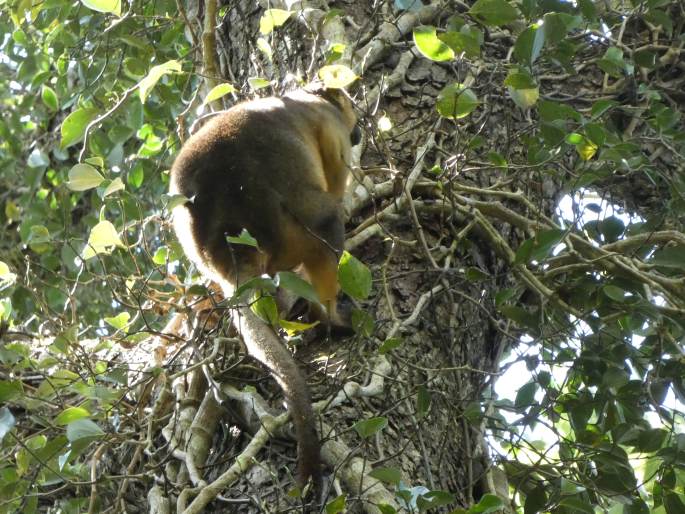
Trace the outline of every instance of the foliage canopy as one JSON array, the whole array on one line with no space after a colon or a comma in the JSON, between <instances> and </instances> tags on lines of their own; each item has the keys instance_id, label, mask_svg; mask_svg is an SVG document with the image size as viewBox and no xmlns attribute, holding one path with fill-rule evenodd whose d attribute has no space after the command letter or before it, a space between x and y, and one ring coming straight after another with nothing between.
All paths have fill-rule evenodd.
<instances>
[{"instance_id":1,"label":"foliage canopy","mask_svg":"<svg viewBox=\"0 0 685 514\"><path fill-rule=\"evenodd\" d=\"M530 377L511 398L498 398L492 386L497 369L468 376L486 391L457 406L443 400L439 379L421 367L408 389L413 415L423 430L439 410L455 409L476 431L488 432L492 456L509 477L509 499L492 491L475 498L429 486L425 475L410 476L393 463L375 466L371 474L394 494L383 512L468 508L474 514L511 507L522 513L682 514L685 510L685 440L682 402L685 396L685 131L682 115L685 87L683 5L676 1L612 2L537 0L456 2L395 0L365 14L375 23L366 40L325 41L312 55L325 76L348 83L360 76L366 100L379 100L382 112L366 107L365 127L376 165L395 172L373 208L359 209L394 245L411 239L416 273L429 268L430 288L405 294L412 307L384 323L373 309L389 295L388 277L393 249L380 257L364 250L361 229L350 238L374 273L346 252L340 278L351 297L377 299L356 315L357 340L369 361L402 364L412 326L398 321L421 309L419 294L451 294L487 313L482 319L503 342L472 351L504 356L504 369L524 363ZM45 511L51 505L63 512L99 511L100 505L90 490L92 469L110 448L119 448L123 463L115 461L97 493L120 503L129 483L121 478L130 463L131 481L147 485L136 449L152 443L143 432L154 425L136 406L138 386L180 371L172 358L132 379L127 359L118 354L157 336L168 318L207 294L166 228L170 208L182 199L167 196L168 168L199 108L280 91L302 68L281 55L297 46L301 16L286 7L260 11L244 44L250 59L227 80L206 76L198 21L169 0L124 2L117 0L0 1L0 290L0 513ZM392 58L372 68L375 42L409 54L419 85L394 96L374 86L393 71ZM387 412L380 410L346 427L363 454L370 455L368 439L389 429ZM383 19L412 20L393 44L380 37ZM344 13L330 10L319 25L306 24L310 43ZM401 96L414 96L418 122L397 114ZM403 134L425 130L433 144L403 146ZM352 500L352 494L329 501L328 512L341 512ZM235 14L229 5L218 8L217 19L225 21ZM358 24L366 6L347 7ZM392 231L403 223L410 228L402 238ZM394 144L412 155L387 150Z\"/></svg>"}]
</instances>

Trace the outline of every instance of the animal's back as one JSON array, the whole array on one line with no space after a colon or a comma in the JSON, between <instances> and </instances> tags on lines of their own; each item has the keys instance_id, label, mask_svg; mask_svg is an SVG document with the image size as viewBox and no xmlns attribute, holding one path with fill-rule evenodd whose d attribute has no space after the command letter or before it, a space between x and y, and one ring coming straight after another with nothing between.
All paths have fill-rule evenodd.
<instances>
[{"instance_id":1,"label":"animal's back","mask_svg":"<svg viewBox=\"0 0 685 514\"><path fill-rule=\"evenodd\" d=\"M240 104L213 118L186 142L172 166L170 193L187 196L192 201L175 210L174 221L176 232L188 255L204 272L216 279L236 276L237 270L241 270L242 278L264 272L265 256L281 253L284 235L289 231L284 224L290 217L286 204L293 201L292 192L314 188L322 190L326 187L316 136L316 126L301 124L281 99L269 98ZM227 245L226 236L236 236L245 228L258 242L263 254L246 245ZM220 265L222 269L208 269L207 262Z\"/></svg>"}]
</instances>

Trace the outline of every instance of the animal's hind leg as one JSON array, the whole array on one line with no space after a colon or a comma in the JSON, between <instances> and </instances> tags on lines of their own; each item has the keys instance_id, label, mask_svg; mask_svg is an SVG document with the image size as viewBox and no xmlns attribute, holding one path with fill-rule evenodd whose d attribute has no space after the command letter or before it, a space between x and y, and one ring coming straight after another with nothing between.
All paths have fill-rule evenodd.
<instances>
[{"instance_id":1,"label":"animal's hind leg","mask_svg":"<svg viewBox=\"0 0 685 514\"><path fill-rule=\"evenodd\" d=\"M296 229L295 236L299 241L289 241L289 247L293 244L298 246L301 252L314 246L321 246L326 249L337 259L342 252L344 241L344 224L342 214L342 207L340 201L330 193L318 188L311 187L301 192L300 196L288 199L284 206L284 210L289 214ZM304 257L299 262L304 261Z\"/></svg>"},{"instance_id":2,"label":"animal's hind leg","mask_svg":"<svg viewBox=\"0 0 685 514\"><path fill-rule=\"evenodd\" d=\"M327 195L324 201L318 204L327 208L317 213L318 217L311 224L309 228L309 244L306 252L302 259L305 271L325 308L329 322L334 326L343 327L349 325L339 314L336 299L339 289L337 277L338 259L342 253L344 241L344 227L339 204ZM314 308L314 315L322 319L321 313Z\"/></svg>"}]
</instances>

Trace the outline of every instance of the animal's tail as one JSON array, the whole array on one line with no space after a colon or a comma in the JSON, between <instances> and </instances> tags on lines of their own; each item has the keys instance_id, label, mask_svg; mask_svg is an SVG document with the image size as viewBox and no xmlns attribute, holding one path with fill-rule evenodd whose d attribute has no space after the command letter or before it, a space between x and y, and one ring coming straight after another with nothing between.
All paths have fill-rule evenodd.
<instances>
[{"instance_id":1,"label":"animal's tail","mask_svg":"<svg viewBox=\"0 0 685 514\"><path fill-rule=\"evenodd\" d=\"M315 491L320 492L322 487L320 444L316 429L316 423L308 387L305 379L288 349L272 329L247 307L239 307L236 324L242 336L249 353L268 368L284 392L290 414L294 424L298 446L298 485L303 488L311 476Z\"/></svg>"}]
</instances>

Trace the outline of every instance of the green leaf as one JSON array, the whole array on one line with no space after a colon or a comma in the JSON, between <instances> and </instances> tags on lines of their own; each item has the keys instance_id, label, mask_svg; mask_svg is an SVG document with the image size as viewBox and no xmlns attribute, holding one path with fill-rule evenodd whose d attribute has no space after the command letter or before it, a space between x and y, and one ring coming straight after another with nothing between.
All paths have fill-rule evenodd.
<instances>
[{"instance_id":1,"label":"green leaf","mask_svg":"<svg viewBox=\"0 0 685 514\"><path fill-rule=\"evenodd\" d=\"M439 93L436 106L440 115L449 119L460 119L470 114L479 104L478 98L472 90L459 83L454 83L447 86Z\"/></svg>"},{"instance_id":2,"label":"green leaf","mask_svg":"<svg viewBox=\"0 0 685 514\"><path fill-rule=\"evenodd\" d=\"M142 103L145 103L150 92L161 78L165 75L171 73L177 73L181 72L181 63L176 60L170 60L162 64L154 66L151 68L146 77L141 80L138 85L140 98Z\"/></svg>"},{"instance_id":3,"label":"green leaf","mask_svg":"<svg viewBox=\"0 0 685 514\"><path fill-rule=\"evenodd\" d=\"M126 248L121 240L116 229L110 221L103 220L92 228L89 236L88 243L84 248L82 253L82 257L87 260L101 253L109 254L114 247Z\"/></svg>"},{"instance_id":4,"label":"green leaf","mask_svg":"<svg viewBox=\"0 0 685 514\"><path fill-rule=\"evenodd\" d=\"M555 229L550 229L539 232L534 238L524 241L520 246L516 253L515 260L515 264L525 264L533 261L542 262L551 254L552 250L558 246L562 241L566 234L565 230Z\"/></svg>"},{"instance_id":5,"label":"green leaf","mask_svg":"<svg viewBox=\"0 0 685 514\"><path fill-rule=\"evenodd\" d=\"M623 58L623 51L617 47L609 47L602 58L597 63L602 70L609 75L615 78L619 78L623 76L626 68Z\"/></svg>"},{"instance_id":6,"label":"green leaf","mask_svg":"<svg viewBox=\"0 0 685 514\"><path fill-rule=\"evenodd\" d=\"M125 189L125 186L123 182L120 177L117 177L109 183L105 189L102 194L103 198L109 196L114 193Z\"/></svg>"},{"instance_id":7,"label":"green leaf","mask_svg":"<svg viewBox=\"0 0 685 514\"><path fill-rule=\"evenodd\" d=\"M8 265L4 262L0 260L0 291L12 285L16 282L17 275L14 273L12 273Z\"/></svg>"},{"instance_id":8,"label":"green leaf","mask_svg":"<svg viewBox=\"0 0 685 514\"><path fill-rule=\"evenodd\" d=\"M347 251L344 251L340 259L338 266L338 279L343 291L350 296L358 300L366 299L370 295L372 284L372 277L369 268Z\"/></svg>"},{"instance_id":9,"label":"green leaf","mask_svg":"<svg viewBox=\"0 0 685 514\"><path fill-rule=\"evenodd\" d=\"M30 233L27 241L31 250L39 254L47 252L51 247L51 237L47 227L40 225L34 225L30 227Z\"/></svg>"},{"instance_id":10,"label":"green leaf","mask_svg":"<svg viewBox=\"0 0 685 514\"><path fill-rule=\"evenodd\" d=\"M589 139L596 145L600 147L605 143L606 139L606 132L604 128L598 124L594 123L588 123L585 127L585 131Z\"/></svg>"},{"instance_id":11,"label":"green leaf","mask_svg":"<svg viewBox=\"0 0 685 514\"><path fill-rule=\"evenodd\" d=\"M30 44L30 42L26 34L23 30L19 29L16 29L12 34L12 38L14 42L21 46L26 47Z\"/></svg>"},{"instance_id":12,"label":"green leaf","mask_svg":"<svg viewBox=\"0 0 685 514\"><path fill-rule=\"evenodd\" d=\"M376 417L368 419L359 421L352 426L358 434L362 439L366 439L374 435L381 430L386 427L388 422L387 418L383 417Z\"/></svg>"},{"instance_id":13,"label":"green leaf","mask_svg":"<svg viewBox=\"0 0 685 514\"><path fill-rule=\"evenodd\" d=\"M490 163L497 167L506 169L508 166L508 162L500 153L496 152L489 152L487 156Z\"/></svg>"},{"instance_id":14,"label":"green leaf","mask_svg":"<svg viewBox=\"0 0 685 514\"><path fill-rule=\"evenodd\" d=\"M90 412L86 409L82 407L68 407L58 414L54 419L54 423L59 426L64 426L70 423L79 419L86 418L90 417Z\"/></svg>"},{"instance_id":15,"label":"green leaf","mask_svg":"<svg viewBox=\"0 0 685 514\"><path fill-rule=\"evenodd\" d=\"M109 13L119 16L121 15L121 0L81 0L82 4L87 7L98 12Z\"/></svg>"},{"instance_id":16,"label":"green leaf","mask_svg":"<svg viewBox=\"0 0 685 514\"><path fill-rule=\"evenodd\" d=\"M261 293L257 292L250 306L252 311L263 320L273 326L277 325L279 321L278 307L274 298L268 295L262 295Z\"/></svg>"},{"instance_id":17,"label":"green leaf","mask_svg":"<svg viewBox=\"0 0 685 514\"><path fill-rule=\"evenodd\" d=\"M252 89L256 91L257 90L270 86L270 82L266 79L259 77L252 77L248 78L248 83Z\"/></svg>"},{"instance_id":18,"label":"green leaf","mask_svg":"<svg viewBox=\"0 0 685 514\"><path fill-rule=\"evenodd\" d=\"M88 124L96 117L98 110L91 108L81 108L74 111L65 118L61 126L61 139L60 148L64 149L80 141L83 137Z\"/></svg>"},{"instance_id":19,"label":"green leaf","mask_svg":"<svg viewBox=\"0 0 685 514\"><path fill-rule=\"evenodd\" d=\"M636 65L642 67L650 69L656 68L659 63L659 55L655 51L647 50L634 52L633 59Z\"/></svg>"},{"instance_id":20,"label":"green leaf","mask_svg":"<svg viewBox=\"0 0 685 514\"><path fill-rule=\"evenodd\" d=\"M395 468L387 467L379 467L372 470L369 474L371 477L384 482L396 485L400 482L402 478L400 470Z\"/></svg>"},{"instance_id":21,"label":"green leaf","mask_svg":"<svg viewBox=\"0 0 685 514\"><path fill-rule=\"evenodd\" d=\"M258 249L258 242L247 230L243 228L239 236L226 236L226 241L231 244L236 244L250 246Z\"/></svg>"},{"instance_id":22,"label":"green leaf","mask_svg":"<svg viewBox=\"0 0 685 514\"><path fill-rule=\"evenodd\" d=\"M23 383L19 380L2 380L0 383L0 403L6 403L20 397L24 394Z\"/></svg>"},{"instance_id":23,"label":"green leaf","mask_svg":"<svg viewBox=\"0 0 685 514\"><path fill-rule=\"evenodd\" d=\"M545 33L545 38L552 43L557 43L561 41L565 38L567 31L567 26L564 22L561 13L549 12L544 15L542 27Z\"/></svg>"},{"instance_id":24,"label":"green leaf","mask_svg":"<svg viewBox=\"0 0 685 514\"><path fill-rule=\"evenodd\" d=\"M260 19L260 31L262 35L268 35L277 27L281 26L293 15L293 11L288 11L281 9L267 9Z\"/></svg>"},{"instance_id":25,"label":"green leaf","mask_svg":"<svg viewBox=\"0 0 685 514\"><path fill-rule=\"evenodd\" d=\"M673 32L674 26L674 22L678 17L673 20L673 16L663 10L655 9L649 9L647 13L644 15L645 19L651 23L656 26L661 25L664 31L669 38Z\"/></svg>"},{"instance_id":26,"label":"green leaf","mask_svg":"<svg viewBox=\"0 0 685 514\"><path fill-rule=\"evenodd\" d=\"M609 243L618 241L625 231L625 224L621 219L615 216L609 216L600 222L598 228L600 232L603 236L605 241Z\"/></svg>"},{"instance_id":27,"label":"green leaf","mask_svg":"<svg viewBox=\"0 0 685 514\"><path fill-rule=\"evenodd\" d=\"M582 14L587 20L594 21L597 17L597 8L595 4L594 0L579 0L578 4L580 8Z\"/></svg>"},{"instance_id":28,"label":"green leaf","mask_svg":"<svg viewBox=\"0 0 685 514\"><path fill-rule=\"evenodd\" d=\"M312 323L304 323L292 321L287 320L279 319L278 324L279 322L280 327L284 329L290 337L293 337L299 333L300 333L315 327L315 326L319 325L319 321Z\"/></svg>"},{"instance_id":29,"label":"green leaf","mask_svg":"<svg viewBox=\"0 0 685 514\"><path fill-rule=\"evenodd\" d=\"M508 86L508 91L512 99L517 106L522 109L525 110L529 109L535 105L539 98L539 88L537 87L529 89L515 89Z\"/></svg>"},{"instance_id":30,"label":"green leaf","mask_svg":"<svg viewBox=\"0 0 685 514\"><path fill-rule=\"evenodd\" d=\"M278 272L274 278L277 287L281 287L308 301L318 303L320 300L312 285L294 272L285 271L283 272Z\"/></svg>"},{"instance_id":31,"label":"green leaf","mask_svg":"<svg viewBox=\"0 0 685 514\"><path fill-rule=\"evenodd\" d=\"M498 308L506 317L516 322L521 328L527 328L535 333L539 332L540 328L539 326L540 322L539 317L521 307L514 305L500 305Z\"/></svg>"},{"instance_id":32,"label":"green leaf","mask_svg":"<svg viewBox=\"0 0 685 514\"><path fill-rule=\"evenodd\" d=\"M417 506L421 512L423 512L453 503L456 501L455 497L451 494L445 491L433 490L421 495L417 499Z\"/></svg>"},{"instance_id":33,"label":"green leaf","mask_svg":"<svg viewBox=\"0 0 685 514\"><path fill-rule=\"evenodd\" d=\"M468 509L468 514L487 514L501 510L504 508L504 504L502 500L495 495L491 494L485 494L477 504L473 506Z\"/></svg>"},{"instance_id":34,"label":"green leaf","mask_svg":"<svg viewBox=\"0 0 685 514\"><path fill-rule=\"evenodd\" d=\"M469 11L470 14L486 25L491 25L500 26L517 20L519 16L518 10L505 0L477 0Z\"/></svg>"},{"instance_id":35,"label":"green leaf","mask_svg":"<svg viewBox=\"0 0 685 514\"><path fill-rule=\"evenodd\" d=\"M623 514L650 514L650 510L645 501L640 498L631 497L632 504L626 505L624 507ZM649 474L645 474L645 476L653 476L651 473ZM656 469L653 471L656 472Z\"/></svg>"},{"instance_id":36,"label":"green leaf","mask_svg":"<svg viewBox=\"0 0 685 514\"><path fill-rule=\"evenodd\" d=\"M611 109L620 104L613 100L599 100L593 104L591 110L591 117L595 118L601 117L605 113Z\"/></svg>"},{"instance_id":37,"label":"green leaf","mask_svg":"<svg viewBox=\"0 0 685 514\"><path fill-rule=\"evenodd\" d=\"M93 156L88 158L84 160L84 162L91 165L95 167L103 168L105 164L104 159L100 156Z\"/></svg>"},{"instance_id":38,"label":"green leaf","mask_svg":"<svg viewBox=\"0 0 685 514\"><path fill-rule=\"evenodd\" d=\"M340 43L332 43L326 52L326 57L325 64L331 64L339 60L343 57L347 45Z\"/></svg>"},{"instance_id":39,"label":"green leaf","mask_svg":"<svg viewBox=\"0 0 685 514\"><path fill-rule=\"evenodd\" d=\"M132 168L127 175L127 183L135 189L139 188L142 184L144 180L145 176L143 164L139 161ZM175 195L178 196L183 196L181 195Z\"/></svg>"},{"instance_id":40,"label":"green leaf","mask_svg":"<svg viewBox=\"0 0 685 514\"><path fill-rule=\"evenodd\" d=\"M375 326L374 319L367 311L357 309L353 309L351 315L351 322L354 332L364 337L369 337L373 334L374 326Z\"/></svg>"},{"instance_id":41,"label":"green leaf","mask_svg":"<svg viewBox=\"0 0 685 514\"><path fill-rule=\"evenodd\" d=\"M124 330L129 323L130 319L130 314L124 311L120 313L114 317L108 317L102 318L106 323L117 330Z\"/></svg>"},{"instance_id":42,"label":"green leaf","mask_svg":"<svg viewBox=\"0 0 685 514\"><path fill-rule=\"evenodd\" d=\"M561 499L558 505L565 507L571 512L578 512L586 514L594 514L594 510L592 506L586 501L581 498L574 496L570 497L566 497Z\"/></svg>"},{"instance_id":43,"label":"green leaf","mask_svg":"<svg viewBox=\"0 0 685 514\"><path fill-rule=\"evenodd\" d=\"M53 89L46 85L43 85L41 89L41 98L44 104L53 112L59 110L59 103L57 95Z\"/></svg>"},{"instance_id":44,"label":"green leaf","mask_svg":"<svg viewBox=\"0 0 685 514\"><path fill-rule=\"evenodd\" d=\"M470 281L479 281L486 280L492 278L488 274L475 267L468 267L465 272L465 278Z\"/></svg>"},{"instance_id":45,"label":"green leaf","mask_svg":"<svg viewBox=\"0 0 685 514\"><path fill-rule=\"evenodd\" d=\"M674 493L669 493L664 496L664 506L667 514L681 514L685 513L685 504L682 495Z\"/></svg>"},{"instance_id":46,"label":"green leaf","mask_svg":"<svg viewBox=\"0 0 685 514\"><path fill-rule=\"evenodd\" d=\"M518 71L513 72L509 73L504 82L505 85L513 88L514 89L524 89L522 90L537 88L538 86L535 80L530 73L526 72Z\"/></svg>"},{"instance_id":47,"label":"green leaf","mask_svg":"<svg viewBox=\"0 0 685 514\"><path fill-rule=\"evenodd\" d=\"M608 297L613 300L617 302L621 302L622 303L626 301L625 291L619 287L612 285L606 285L602 287L603 293Z\"/></svg>"},{"instance_id":48,"label":"green leaf","mask_svg":"<svg viewBox=\"0 0 685 514\"><path fill-rule=\"evenodd\" d=\"M152 259L154 264L161 266L166 264L169 253L169 250L167 246L162 246L156 250L154 254Z\"/></svg>"},{"instance_id":49,"label":"green leaf","mask_svg":"<svg viewBox=\"0 0 685 514\"><path fill-rule=\"evenodd\" d=\"M130 78L137 81L141 80L146 74L147 66L143 60L133 57L126 57L123 62L123 70L126 75Z\"/></svg>"},{"instance_id":50,"label":"green leaf","mask_svg":"<svg viewBox=\"0 0 685 514\"><path fill-rule=\"evenodd\" d=\"M416 46L420 53L429 59L439 62L451 60L455 57L454 51L444 42L439 39L436 33L436 28L432 26L418 26L413 31L413 39Z\"/></svg>"},{"instance_id":51,"label":"green leaf","mask_svg":"<svg viewBox=\"0 0 685 514\"><path fill-rule=\"evenodd\" d=\"M682 270L685 259L685 245L677 245L673 246L669 246L655 251L650 260L651 263L661 267L667 267Z\"/></svg>"},{"instance_id":52,"label":"green leaf","mask_svg":"<svg viewBox=\"0 0 685 514\"><path fill-rule=\"evenodd\" d=\"M581 122L581 116L579 112L567 105L547 100L541 100L539 103L539 111L542 119L547 122L552 122L558 120L562 120L571 119L578 122Z\"/></svg>"},{"instance_id":53,"label":"green leaf","mask_svg":"<svg viewBox=\"0 0 685 514\"><path fill-rule=\"evenodd\" d=\"M514 55L517 57L518 61L530 66L537 60L541 52L545 42L545 33L544 29L536 24L534 24L521 33L518 37L514 46Z\"/></svg>"},{"instance_id":54,"label":"green leaf","mask_svg":"<svg viewBox=\"0 0 685 514\"><path fill-rule=\"evenodd\" d=\"M444 33L438 34L438 38L452 49L455 54L463 52L468 58L478 58L480 55L482 34L476 29L472 29L466 26L459 31L451 31Z\"/></svg>"},{"instance_id":55,"label":"green leaf","mask_svg":"<svg viewBox=\"0 0 685 514\"><path fill-rule=\"evenodd\" d=\"M349 67L339 64L333 64L321 67L318 73L319 77L327 88L340 89L346 87L359 78Z\"/></svg>"},{"instance_id":56,"label":"green leaf","mask_svg":"<svg viewBox=\"0 0 685 514\"><path fill-rule=\"evenodd\" d=\"M540 133L545 143L546 147L551 148L556 148L561 145L564 141L565 137L565 131L558 127L559 123L550 123L542 122L540 125Z\"/></svg>"},{"instance_id":57,"label":"green leaf","mask_svg":"<svg viewBox=\"0 0 685 514\"><path fill-rule=\"evenodd\" d=\"M536 514L542 511L545 507L547 503L547 497L545 489L542 485L534 488L531 492L526 495L524 507L524 514Z\"/></svg>"},{"instance_id":58,"label":"green leaf","mask_svg":"<svg viewBox=\"0 0 685 514\"><path fill-rule=\"evenodd\" d=\"M596 153L598 146L587 138L583 137L581 142L575 146L576 151L579 155L582 160L587 161L591 159Z\"/></svg>"},{"instance_id":59,"label":"green leaf","mask_svg":"<svg viewBox=\"0 0 685 514\"><path fill-rule=\"evenodd\" d=\"M428 412L431 402L431 397L430 393L424 385L420 385L417 390L417 396L416 405L417 417L420 419L424 417Z\"/></svg>"},{"instance_id":60,"label":"green leaf","mask_svg":"<svg viewBox=\"0 0 685 514\"><path fill-rule=\"evenodd\" d=\"M378 352L383 355L399 347L403 343L402 339L395 337L387 339L383 342L379 348Z\"/></svg>"},{"instance_id":61,"label":"green leaf","mask_svg":"<svg viewBox=\"0 0 685 514\"><path fill-rule=\"evenodd\" d=\"M669 432L660 428L655 428L651 429L648 429L641 433L638 440L637 449L642 452L652 453L658 451L662 446L669 436Z\"/></svg>"},{"instance_id":62,"label":"green leaf","mask_svg":"<svg viewBox=\"0 0 685 514\"><path fill-rule=\"evenodd\" d=\"M164 207L169 211L171 211L175 208L191 201L182 194L174 194L172 195L162 195L162 199ZM242 237L243 233L242 232L239 238L233 238L238 240ZM256 240L252 238L255 242L256 247ZM245 233L249 234L246 230Z\"/></svg>"},{"instance_id":63,"label":"green leaf","mask_svg":"<svg viewBox=\"0 0 685 514\"><path fill-rule=\"evenodd\" d=\"M0 408L0 442L4 441L4 437L12 430L16 423L16 419L12 414L8 407L4 406Z\"/></svg>"},{"instance_id":64,"label":"green leaf","mask_svg":"<svg viewBox=\"0 0 685 514\"><path fill-rule=\"evenodd\" d=\"M80 163L71 168L68 175L68 181L66 184L68 188L74 191L85 191L99 186L104 180L104 178L95 168L88 164Z\"/></svg>"},{"instance_id":65,"label":"green leaf","mask_svg":"<svg viewBox=\"0 0 685 514\"><path fill-rule=\"evenodd\" d=\"M212 88L207 95L202 105L206 105L230 93L235 93L235 87L228 83L222 83Z\"/></svg>"},{"instance_id":66,"label":"green leaf","mask_svg":"<svg viewBox=\"0 0 685 514\"><path fill-rule=\"evenodd\" d=\"M246 281L237 288L233 296L236 299L242 299L245 294L247 293L261 290L270 294L276 294L277 289L273 280L267 276L261 276L259 277L254 277Z\"/></svg>"},{"instance_id":67,"label":"green leaf","mask_svg":"<svg viewBox=\"0 0 685 514\"><path fill-rule=\"evenodd\" d=\"M517 393L515 401L515 407L518 409L524 409L531 406L535 404L535 395L539 385L535 382L529 382L521 387Z\"/></svg>"},{"instance_id":68,"label":"green leaf","mask_svg":"<svg viewBox=\"0 0 685 514\"><path fill-rule=\"evenodd\" d=\"M85 439L94 439L99 438L105 435L101 428L94 422L89 419L82 418L71 422L67 426L66 434L69 441L73 443Z\"/></svg>"},{"instance_id":69,"label":"green leaf","mask_svg":"<svg viewBox=\"0 0 685 514\"><path fill-rule=\"evenodd\" d=\"M578 133L568 133L565 139L568 144L576 145L582 143L584 139L583 135Z\"/></svg>"},{"instance_id":70,"label":"green leaf","mask_svg":"<svg viewBox=\"0 0 685 514\"><path fill-rule=\"evenodd\" d=\"M336 514L343 513L346 508L346 495L342 494L333 500L327 503L325 509L327 514Z\"/></svg>"}]
</instances>

